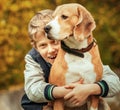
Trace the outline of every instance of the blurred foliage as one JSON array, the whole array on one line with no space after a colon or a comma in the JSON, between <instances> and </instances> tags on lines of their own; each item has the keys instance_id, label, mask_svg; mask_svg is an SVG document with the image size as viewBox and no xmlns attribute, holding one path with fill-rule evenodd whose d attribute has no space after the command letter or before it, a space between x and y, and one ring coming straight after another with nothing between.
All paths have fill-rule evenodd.
<instances>
[{"instance_id":1,"label":"blurred foliage","mask_svg":"<svg viewBox=\"0 0 120 110\"><path fill-rule=\"evenodd\" d=\"M61 4L66 3L74 2L79 3L86 7L91 13L94 17L97 25L95 32L94 30L94 35L98 42L98 43L100 50L102 59L104 64L108 64L113 68L119 68L120 66L120 30L119 26L120 24L119 20L120 16L120 0L91 0L93 1L87 0L1 0L0 3L0 63L1 61L0 67L1 65L0 73L1 77L0 82L0 89L6 89L11 85L23 83L24 77L23 79L24 63L25 65L24 58L25 55L31 47L29 41L27 30L27 26L29 21L34 14L38 11L46 8L55 9L56 6Z\"/></svg>"}]
</instances>

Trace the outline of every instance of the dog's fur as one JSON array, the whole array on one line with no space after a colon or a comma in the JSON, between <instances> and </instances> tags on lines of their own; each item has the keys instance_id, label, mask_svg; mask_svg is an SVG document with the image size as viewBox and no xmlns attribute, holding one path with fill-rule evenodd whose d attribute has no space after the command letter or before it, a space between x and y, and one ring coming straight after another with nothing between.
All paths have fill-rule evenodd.
<instances>
[{"instance_id":1,"label":"dog's fur","mask_svg":"<svg viewBox=\"0 0 120 110\"><path fill-rule=\"evenodd\" d=\"M45 30L47 33L50 39L60 40L64 42L69 48L74 49L81 52L82 51L83 56L81 57L71 54L70 53L65 51L61 48L55 61L51 69L49 81L53 84L60 86L74 82L79 81L82 77L84 80L83 84L84 83L93 83L98 81L101 80L103 71L103 67L99 53L97 44L94 41L93 43L94 39L92 33L96 26L95 22L93 18L86 8L85 8L79 4L73 3L69 3L71 4L65 4L57 7L54 12L53 15L54 19L51 21L46 25ZM98 110L98 108L102 110L107 110L110 108L104 104L102 104L103 102L101 99L96 96L92 96L88 102L90 102L87 107L89 107L85 109L85 107L84 110ZM63 100L58 100L54 102L54 110L80 110L84 108L81 107L72 107L66 106L63 102ZM92 48L88 49L89 45L92 43L93 42ZM97 106L101 104L105 107L103 108ZM84 53L83 50L87 50Z\"/></svg>"}]
</instances>

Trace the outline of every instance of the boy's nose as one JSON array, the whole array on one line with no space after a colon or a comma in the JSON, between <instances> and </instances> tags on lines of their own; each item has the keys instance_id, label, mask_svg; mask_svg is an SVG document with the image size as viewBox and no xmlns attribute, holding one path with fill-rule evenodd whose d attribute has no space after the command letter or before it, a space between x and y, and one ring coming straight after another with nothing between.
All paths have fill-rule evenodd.
<instances>
[{"instance_id":1,"label":"boy's nose","mask_svg":"<svg viewBox=\"0 0 120 110\"><path fill-rule=\"evenodd\" d=\"M51 31L51 27L52 26L48 25L44 27L45 32L48 33L49 33L50 29Z\"/></svg>"},{"instance_id":2,"label":"boy's nose","mask_svg":"<svg viewBox=\"0 0 120 110\"><path fill-rule=\"evenodd\" d=\"M55 50L51 45L50 47L49 45L48 50L49 53L54 51Z\"/></svg>"}]
</instances>

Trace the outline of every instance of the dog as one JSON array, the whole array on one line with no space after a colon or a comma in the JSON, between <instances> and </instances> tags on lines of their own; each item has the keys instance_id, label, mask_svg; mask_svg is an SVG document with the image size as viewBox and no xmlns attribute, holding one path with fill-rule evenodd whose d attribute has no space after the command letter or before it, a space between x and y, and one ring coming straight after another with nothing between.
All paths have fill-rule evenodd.
<instances>
[{"instance_id":1,"label":"dog","mask_svg":"<svg viewBox=\"0 0 120 110\"><path fill-rule=\"evenodd\" d=\"M86 8L79 4L75 3L71 3L67 4L64 4L59 6L58 5L53 14L53 20L48 23L45 27L45 31L47 34L49 39L60 40L61 42L61 47L55 60L53 65L52 66L49 78L49 82L58 86L62 86L73 82L76 82L82 79L84 80L83 83L85 84L90 83L94 83L101 80L103 72L103 65L100 56L98 48L98 46L95 39L94 38L92 33L96 26L94 19L90 13ZM87 110L105 110L109 110L110 109L108 105L102 99L97 96L91 96L91 98L85 103L87 103ZM61 99L54 101L54 110L86 110L86 109L80 108L82 107L68 106L71 104L65 104L65 102ZM99 107L100 103L104 106L103 107Z\"/></svg>"}]
</instances>

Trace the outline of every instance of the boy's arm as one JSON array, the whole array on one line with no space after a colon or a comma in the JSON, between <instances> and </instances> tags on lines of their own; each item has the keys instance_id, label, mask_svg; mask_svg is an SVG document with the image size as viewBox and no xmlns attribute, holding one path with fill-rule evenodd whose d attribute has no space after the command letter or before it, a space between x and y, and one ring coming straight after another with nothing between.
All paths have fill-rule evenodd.
<instances>
[{"instance_id":1,"label":"boy's arm","mask_svg":"<svg viewBox=\"0 0 120 110\"><path fill-rule=\"evenodd\" d=\"M44 74L41 67L40 66L37 62L36 63L28 53L25 57L25 61L26 63L24 73L24 77L25 83L24 85L25 91L28 97L31 101L38 102L38 103L41 102L45 102L49 101L45 98L44 94L44 91L46 86L50 84L45 82Z\"/></svg>"},{"instance_id":2,"label":"boy's arm","mask_svg":"<svg viewBox=\"0 0 120 110\"><path fill-rule=\"evenodd\" d=\"M111 70L109 66L105 65L103 67L103 76L102 80L104 80L107 84L109 88L109 90L107 96L108 97L114 96L115 95L120 92L120 80L118 76Z\"/></svg>"},{"instance_id":3,"label":"boy's arm","mask_svg":"<svg viewBox=\"0 0 120 110\"><path fill-rule=\"evenodd\" d=\"M45 82L44 74L42 70L42 69L39 64L34 61L30 55L26 55L25 58L26 63L25 68L24 74L25 84L25 91L28 97L31 101L39 103L43 102L47 102L51 100L54 100L54 98L62 98L72 89L65 89L65 87L58 87Z\"/></svg>"}]
</instances>

